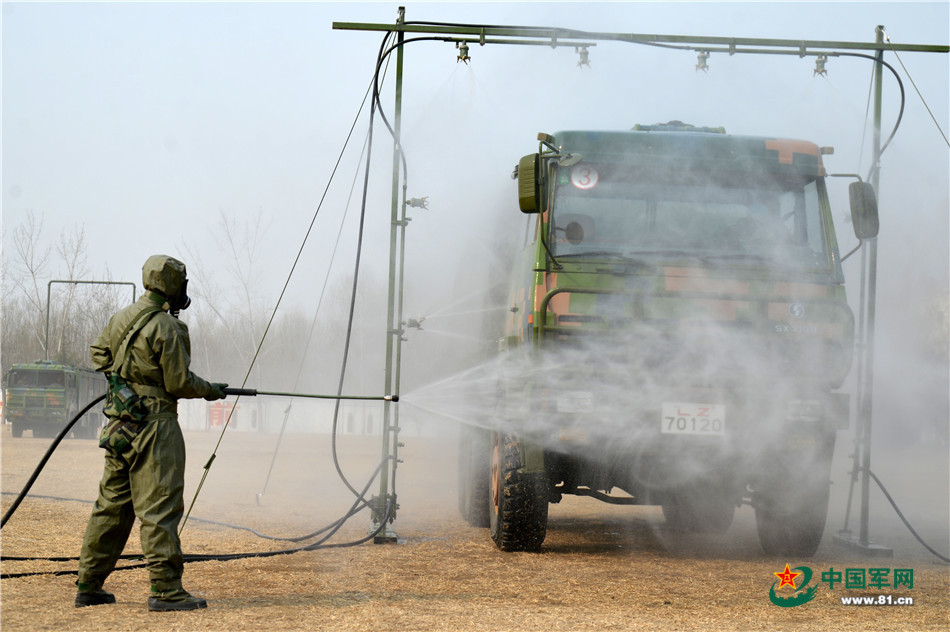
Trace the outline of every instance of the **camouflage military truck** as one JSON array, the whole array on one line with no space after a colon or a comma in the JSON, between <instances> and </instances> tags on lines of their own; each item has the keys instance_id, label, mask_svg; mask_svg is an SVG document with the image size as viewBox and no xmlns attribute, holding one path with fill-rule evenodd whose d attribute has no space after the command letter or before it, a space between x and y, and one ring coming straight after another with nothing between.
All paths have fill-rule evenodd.
<instances>
[{"instance_id":1,"label":"camouflage military truck","mask_svg":"<svg viewBox=\"0 0 950 632\"><path fill-rule=\"evenodd\" d=\"M14 364L4 377L4 388L5 392L3 414L4 422L11 424L12 437L21 437L24 430L30 430L33 437L50 438L56 436L75 415L92 400L106 391L106 381L102 375L92 370L40 361L34 364ZM94 407L73 426L71 434L78 438L97 438L100 423L104 418L101 413L101 407Z\"/></svg>"},{"instance_id":2,"label":"camouflage military truck","mask_svg":"<svg viewBox=\"0 0 950 632\"><path fill-rule=\"evenodd\" d=\"M540 152L522 158L516 169L520 208L527 218L519 263L514 267L493 412L490 431L473 426L462 431L459 507L470 524L489 527L492 539L503 551L538 550L545 539L548 507L567 494L591 496L609 503L660 505L669 528L693 532L724 532L743 502L754 506L761 546L769 555L813 555L824 530L836 431L849 425L849 395L839 392L852 365L854 317L846 301L841 262L828 199L822 155L829 152L810 142L728 135L720 128L699 128L675 122L619 132L568 131L540 136ZM851 184L852 220L859 239L877 236L877 207L868 183Z\"/></svg>"}]
</instances>

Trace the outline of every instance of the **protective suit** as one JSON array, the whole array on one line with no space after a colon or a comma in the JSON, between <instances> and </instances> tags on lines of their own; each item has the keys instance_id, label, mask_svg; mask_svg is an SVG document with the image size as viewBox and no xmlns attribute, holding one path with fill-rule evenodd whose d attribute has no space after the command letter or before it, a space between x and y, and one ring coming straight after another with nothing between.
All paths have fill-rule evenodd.
<instances>
[{"instance_id":1,"label":"protective suit","mask_svg":"<svg viewBox=\"0 0 950 632\"><path fill-rule=\"evenodd\" d=\"M190 596L181 586L183 563L177 530L184 511L185 446L177 415L177 399L185 398L223 399L225 384L208 382L190 371L190 341L187 326L176 317L177 311L188 306L186 269L184 263L162 254L149 257L143 268L144 296L114 315L91 347L94 368L119 378L135 392L142 408L137 420L121 424L108 405L104 411L110 417L100 444L106 448L105 466L97 500L88 523L81 553L76 607L114 602L114 597L102 589L103 582L113 570L125 546L136 516L141 522L140 537L151 580L150 610L188 610L207 606L205 601ZM117 422L123 427L123 442L107 442L109 432L116 432Z\"/></svg>"}]
</instances>

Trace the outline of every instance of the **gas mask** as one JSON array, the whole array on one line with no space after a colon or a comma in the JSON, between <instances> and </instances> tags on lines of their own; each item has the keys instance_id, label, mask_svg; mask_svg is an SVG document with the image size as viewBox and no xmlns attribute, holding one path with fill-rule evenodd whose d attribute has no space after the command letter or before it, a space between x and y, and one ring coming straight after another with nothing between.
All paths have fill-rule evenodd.
<instances>
[{"instance_id":1,"label":"gas mask","mask_svg":"<svg viewBox=\"0 0 950 632\"><path fill-rule=\"evenodd\" d=\"M183 282L179 292L175 297L169 299L170 307L170 311L177 316L180 311L186 309L190 306L191 300L187 293L188 278L186 278Z\"/></svg>"}]
</instances>

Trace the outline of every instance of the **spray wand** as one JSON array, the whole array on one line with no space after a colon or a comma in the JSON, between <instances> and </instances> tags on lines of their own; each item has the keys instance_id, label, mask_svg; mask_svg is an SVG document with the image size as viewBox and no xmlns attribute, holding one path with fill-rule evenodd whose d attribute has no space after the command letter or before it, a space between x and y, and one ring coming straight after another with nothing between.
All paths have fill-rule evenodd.
<instances>
[{"instance_id":1,"label":"spray wand","mask_svg":"<svg viewBox=\"0 0 950 632\"><path fill-rule=\"evenodd\" d=\"M314 394L285 392L263 391L255 389L226 387L223 392L227 395L244 396L276 396L338 400L364 400L394 402L399 402L399 395L369 396L357 396Z\"/></svg>"}]
</instances>

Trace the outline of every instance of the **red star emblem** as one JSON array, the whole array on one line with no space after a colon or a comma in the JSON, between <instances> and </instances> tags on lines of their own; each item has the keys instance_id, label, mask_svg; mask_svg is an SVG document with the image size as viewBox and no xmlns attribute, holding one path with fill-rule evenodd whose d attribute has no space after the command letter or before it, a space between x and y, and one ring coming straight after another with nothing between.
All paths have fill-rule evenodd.
<instances>
[{"instance_id":1,"label":"red star emblem","mask_svg":"<svg viewBox=\"0 0 950 632\"><path fill-rule=\"evenodd\" d=\"M791 586L793 590L797 589L794 582L795 578L803 574L800 572L791 572L788 562L786 564L784 571L780 573L778 572L772 573L780 579L779 589L786 585Z\"/></svg>"}]
</instances>

